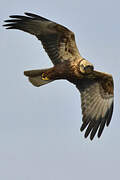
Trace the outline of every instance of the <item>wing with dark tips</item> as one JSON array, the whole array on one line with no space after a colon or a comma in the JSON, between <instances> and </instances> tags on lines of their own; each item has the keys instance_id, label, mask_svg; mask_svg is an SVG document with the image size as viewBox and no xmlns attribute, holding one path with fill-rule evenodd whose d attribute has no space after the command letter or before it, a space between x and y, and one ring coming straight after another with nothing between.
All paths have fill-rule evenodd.
<instances>
[{"instance_id":1,"label":"wing with dark tips","mask_svg":"<svg viewBox=\"0 0 120 180\"><path fill-rule=\"evenodd\" d=\"M82 118L83 123L80 129L81 131L85 130L85 138L89 136L90 134L90 137L91 141L94 137L97 132L98 137L100 137L104 129L105 125L108 126L110 123L113 111L113 104L114 98L113 89L114 89L112 76L102 73L97 72L91 77L85 78L79 81L78 85L77 83L77 88L78 88L81 94L81 105L82 109L83 119Z\"/></svg>"},{"instance_id":2,"label":"wing with dark tips","mask_svg":"<svg viewBox=\"0 0 120 180\"><path fill-rule=\"evenodd\" d=\"M81 58L81 57L76 45L74 33L65 27L47 19L43 17L33 14L29 13L25 13L26 16L14 15L10 16L11 19L5 21L7 24L2 25L6 27L6 29L16 29L24 31L36 36L42 43L42 44L44 48L51 60L52 60L53 64L57 64L62 62L66 60L73 60L77 58Z\"/></svg>"}]
</instances>

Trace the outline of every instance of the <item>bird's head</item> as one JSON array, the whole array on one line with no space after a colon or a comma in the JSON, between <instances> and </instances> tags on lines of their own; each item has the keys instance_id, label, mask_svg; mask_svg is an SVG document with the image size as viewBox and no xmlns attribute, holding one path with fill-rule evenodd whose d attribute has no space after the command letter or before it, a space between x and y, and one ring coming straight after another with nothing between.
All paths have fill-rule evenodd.
<instances>
[{"instance_id":1,"label":"bird's head","mask_svg":"<svg viewBox=\"0 0 120 180\"><path fill-rule=\"evenodd\" d=\"M82 59L80 62L80 72L84 74L88 74L92 72L94 70L94 66L88 61L86 59Z\"/></svg>"}]
</instances>

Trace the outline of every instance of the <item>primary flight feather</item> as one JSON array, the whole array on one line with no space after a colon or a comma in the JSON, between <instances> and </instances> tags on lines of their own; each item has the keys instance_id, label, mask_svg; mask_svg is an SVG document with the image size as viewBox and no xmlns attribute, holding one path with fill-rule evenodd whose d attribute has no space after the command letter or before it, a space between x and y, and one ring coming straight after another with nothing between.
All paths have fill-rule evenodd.
<instances>
[{"instance_id":1,"label":"primary flight feather","mask_svg":"<svg viewBox=\"0 0 120 180\"><path fill-rule=\"evenodd\" d=\"M98 137L100 137L103 131L104 127L109 125L111 120L113 110L114 92L113 77L109 74L104 73L95 71L93 65L88 61L80 55L79 51L76 45L74 33L65 27L61 25L47 19L43 17L33 14L29 13L25 13L26 16L14 15L10 16L11 19L4 22L8 23L4 25L8 29L16 29L24 31L36 36L42 43L43 47L47 53L51 60L54 65L52 68L39 70L33 70L25 71L24 75L28 77L30 82L35 86L38 87L45 84L49 83L55 80L65 79L74 84L75 84L81 95L81 104L83 117L82 119L83 123L80 129L82 132L85 128L85 136L86 138L89 134L91 141L97 132Z\"/></svg>"}]
</instances>

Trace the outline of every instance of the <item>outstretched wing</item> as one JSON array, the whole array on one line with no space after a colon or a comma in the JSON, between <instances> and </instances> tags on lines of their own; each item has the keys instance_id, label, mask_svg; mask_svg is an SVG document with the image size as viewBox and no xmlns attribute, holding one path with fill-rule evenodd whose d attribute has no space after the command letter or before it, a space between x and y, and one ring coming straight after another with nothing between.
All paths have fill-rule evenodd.
<instances>
[{"instance_id":1,"label":"outstretched wing","mask_svg":"<svg viewBox=\"0 0 120 180\"><path fill-rule=\"evenodd\" d=\"M113 80L111 75L103 74L105 73L94 72L93 77L87 78L85 78L79 81L78 85L77 83L77 88L78 88L81 94L81 105L82 109L83 119L82 118L83 123L80 129L82 132L86 127L85 136L87 138L90 133L90 139L92 140L97 132L98 138L99 137L100 137L106 124L107 127L110 123L113 111L113 101L114 95L113 91L114 89Z\"/></svg>"},{"instance_id":2,"label":"outstretched wing","mask_svg":"<svg viewBox=\"0 0 120 180\"><path fill-rule=\"evenodd\" d=\"M51 60L52 60L53 64L57 64L62 62L66 60L73 60L77 58L81 58L81 57L76 45L74 33L65 27L47 19L43 17L33 14L29 13L25 13L26 16L12 15L10 20L4 20L9 24L6 24L2 25L7 27L7 29L18 29L29 33L34 35L41 41L44 48Z\"/></svg>"}]
</instances>

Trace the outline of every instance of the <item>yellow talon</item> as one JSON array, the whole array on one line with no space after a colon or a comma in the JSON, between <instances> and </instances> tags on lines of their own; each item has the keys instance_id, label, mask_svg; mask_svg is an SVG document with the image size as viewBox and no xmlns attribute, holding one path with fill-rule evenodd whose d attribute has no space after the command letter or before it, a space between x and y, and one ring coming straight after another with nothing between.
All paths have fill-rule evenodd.
<instances>
[{"instance_id":1,"label":"yellow talon","mask_svg":"<svg viewBox=\"0 0 120 180\"><path fill-rule=\"evenodd\" d=\"M42 79L42 80L46 80L46 81L50 79L46 76L45 77L45 73L42 73L42 77L41 75Z\"/></svg>"}]
</instances>

